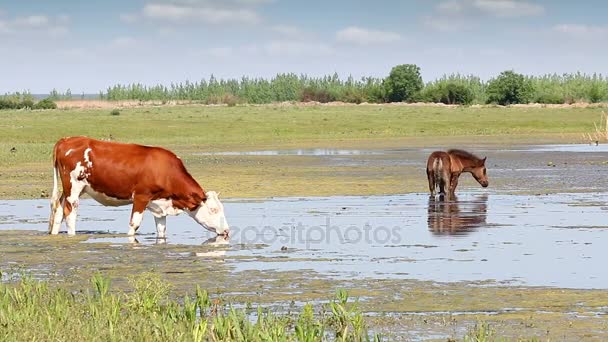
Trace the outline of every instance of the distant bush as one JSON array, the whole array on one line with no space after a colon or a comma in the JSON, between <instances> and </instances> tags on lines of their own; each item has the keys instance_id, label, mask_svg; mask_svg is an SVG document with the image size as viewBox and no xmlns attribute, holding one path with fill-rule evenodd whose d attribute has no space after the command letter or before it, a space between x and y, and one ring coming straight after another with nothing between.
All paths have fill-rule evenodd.
<instances>
[{"instance_id":1,"label":"distant bush","mask_svg":"<svg viewBox=\"0 0 608 342\"><path fill-rule=\"evenodd\" d=\"M538 92L532 100L532 102L544 104L563 104L567 101L566 100L563 95L557 94L559 93L547 92Z\"/></svg>"},{"instance_id":2,"label":"distant bush","mask_svg":"<svg viewBox=\"0 0 608 342\"><path fill-rule=\"evenodd\" d=\"M504 71L499 76L488 83L487 90L487 103L494 103L502 105L519 104L529 103L533 90L532 83L522 75L514 72L515 71Z\"/></svg>"},{"instance_id":3,"label":"distant bush","mask_svg":"<svg viewBox=\"0 0 608 342\"><path fill-rule=\"evenodd\" d=\"M603 100L608 99L608 87L604 84L600 84L599 82L595 82L591 84L589 91L589 102L593 103L597 103L602 101Z\"/></svg>"},{"instance_id":4,"label":"distant bush","mask_svg":"<svg viewBox=\"0 0 608 342\"><path fill-rule=\"evenodd\" d=\"M410 101L424 86L420 73L420 69L418 66L411 64L404 64L393 67L389 75L385 81L386 91L390 102L397 102Z\"/></svg>"},{"instance_id":5,"label":"distant bush","mask_svg":"<svg viewBox=\"0 0 608 342\"><path fill-rule=\"evenodd\" d=\"M46 98L44 99L39 101L33 105L33 109L55 109L57 108L57 104L52 100L48 98Z\"/></svg>"},{"instance_id":6,"label":"distant bush","mask_svg":"<svg viewBox=\"0 0 608 342\"><path fill-rule=\"evenodd\" d=\"M309 102L314 101L322 103L326 103L331 102L336 100L334 96L327 90L323 89L317 89L311 87L303 89L300 97L300 101L305 102Z\"/></svg>"},{"instance_id":7,"label":"distant bush","mask_svg":"<svg viewBox=\"0 0 608 342\"><path fill-rule=\"evenodd\" d=\"M121 114L119 109L114 109L109 113L113 116L119 116Z\"/></svg>"},{"instance_id":8,"label":"distant bush","mask_svg":"<svg viewBox=\"0 0 608 342\"><path fill-rule=\"evenodd\" d=\"M426 86L419 96L419 101L438 103L468 105L472 103L475 98L471 89L467 88L464 84L460 84L452 82L440 82Z\"/></svg>"},{"instance_id":9,"label":"distant bush","mask_svg":"<svg viewBox=\"0 0 608 342\"><path fill-rule=\"evenodd\" d=\"M32 95L27 92L22 93L18 92L17 93L4 95L5 96L0 96L0 109L21 109L30 108L30 109L34 107L34 99Z\"/></svg>"}]
</instances>

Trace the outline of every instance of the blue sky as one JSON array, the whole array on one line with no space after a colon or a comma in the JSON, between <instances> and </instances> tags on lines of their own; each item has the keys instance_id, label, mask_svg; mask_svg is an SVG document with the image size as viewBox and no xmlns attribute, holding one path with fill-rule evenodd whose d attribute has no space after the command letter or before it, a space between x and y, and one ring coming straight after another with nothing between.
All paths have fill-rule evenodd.
<instances>
[{"instance_id":1,"label":"blue sky","mask_svg":"<svg viewBox=\"0 0 608 342\"><path fill-rule=\"evenodd\" d=\"M425 81L453 72L478 75L486 79L508 69L528 74L577 72L608 74L608 3L600 0L580 1L506 0L451 0L353 1L235 0L107 0L98 2L78 0L0 0L0 93L27 90L36 93L45 93L54 88L63 91L69 87L73 93L96 93L112 84L137 82L148 84L176 82L206 78L213 74L217 77L261 76L270 77L279 72L290 72L322 75L336 72L342 76L386 76L393 65L408 63L420 65Z\"/></svg>"}]
</instances>

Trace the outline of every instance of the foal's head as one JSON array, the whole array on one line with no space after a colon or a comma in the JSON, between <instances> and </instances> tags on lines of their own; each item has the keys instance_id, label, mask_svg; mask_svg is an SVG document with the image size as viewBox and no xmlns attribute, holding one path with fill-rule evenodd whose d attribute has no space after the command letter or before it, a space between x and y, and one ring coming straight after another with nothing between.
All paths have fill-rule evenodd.
<instances>
[{"instance_id":1,"label":"foal's head","mask_svg":"<svg viewBox=\"0 0 608 342\"><path fill-rule=\"evenodd\" d=\"M470 172L479 184L483 187L487 187L489 183L487 176L487 171L485 166L486 156L482 159L478 157L473 154L466 151L455 149L448 150L449 154L457 157L461 162L463 166L463 171Z\"/></svg>"},{"instance_id":2,"label":"foal's head","mask_svg":"<svg viewBox=\"0 0 608 342\"><path fill-rule=\"evenodd\" d=\"M485 162L487 158L487 157L482 158L484 159L479 159L477 166L472 167L471 172L473 176L478 182L481 186L485 188L489 185L489 183L487 175L487 171L485 166Z\"/></svg>"}]
</instances>

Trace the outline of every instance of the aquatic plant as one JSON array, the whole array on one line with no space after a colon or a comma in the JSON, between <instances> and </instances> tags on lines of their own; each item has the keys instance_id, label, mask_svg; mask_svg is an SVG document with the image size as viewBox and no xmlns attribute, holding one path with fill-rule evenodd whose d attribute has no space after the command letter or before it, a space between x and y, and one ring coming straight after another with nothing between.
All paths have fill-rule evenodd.
<instances>
[{"instance_id":1,"label":"aquatic plant","mask_svg":"<svg viewBox=\"0 0 608 342\"><path fill-rule=\"evenodd\" d=\"M0 283L0 334L2 340L19 341L45 340L62 341L75 340L98 341L130 341L134 340L157 341L315 341L336 339L342 341L380 341L380 336L371 336L365 327L363 315L357 308L357 303L348 302L348 293L339 290L334 300L329 303L333 314L315 316L312 304L305 305L299 315L275 314L261 307L252 313L245 309L239 309L218 299L211 300L208 292L197 287L193 297L187 296L180 302L170 298L170 287L155 273L144 273L130 280L132 292L111 292L110 279L100 274L93 275L91 282L94 291L69 292L28 276L20 276L16 282Z\"/></svg>"}]
</instances>

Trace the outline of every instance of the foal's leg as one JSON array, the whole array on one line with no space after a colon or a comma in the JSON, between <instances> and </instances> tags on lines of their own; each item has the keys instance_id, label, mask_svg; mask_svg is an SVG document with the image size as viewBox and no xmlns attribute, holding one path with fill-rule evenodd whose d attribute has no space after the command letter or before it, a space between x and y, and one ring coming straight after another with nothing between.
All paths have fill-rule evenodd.
<instances>
[{"instance_id":1,"label":"foal's leg","mask_svg":"<svg viewBox=\"0 0 608 342\"><path fill-rule=\"evenodd\" d=\"M459 175L458 174L454 174L453 176L452 174L451 182L450 195L453 196L455 195L455 190L458 184Z\"/></svg>"},{"instance_id":2,"label":"foal's leg","mask_svg":"<svg viewBox=\"0 0 608 342\"><path fill-rule=\"evenodd\" d=\"M128 235L135 235L135 233L139 228L142 222L143 218L143 213L147 206L150 200L150 197L146 195L135 195L134 198L132 211L129 226L129 230Z\"/></svg>"},{"instance_id":3,"label":"foal's leg","mask_svg":"<svg viewBox=\"0 0 608 342\"><path fill-rule=\"evenodd\" d=\"M427 175L429 186L430 195L434 197L436 188L435 177L434 171L432 170L427 169Z\"/></svg>"},{"instance_id":4,"label":"foal's leg","mask_svg":"<svg viewBox=\"0 0 608 342\"><path fill-rule=\"evenodd\" d=\"M449 198L449 192L451 188L450 175L450 174L449 170L443 170L442 173L442 178L441 176L444 186L445 187L441 189L441 192L448 195ZM447 189L447 192L445 192L445 189Z\"/></svg>"}]
</instances>

